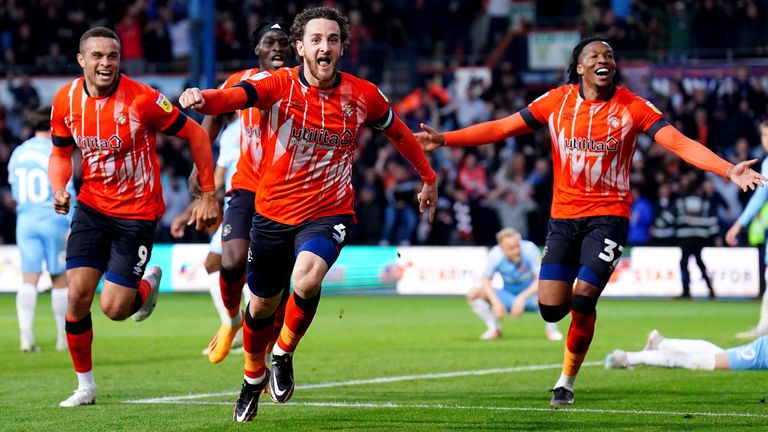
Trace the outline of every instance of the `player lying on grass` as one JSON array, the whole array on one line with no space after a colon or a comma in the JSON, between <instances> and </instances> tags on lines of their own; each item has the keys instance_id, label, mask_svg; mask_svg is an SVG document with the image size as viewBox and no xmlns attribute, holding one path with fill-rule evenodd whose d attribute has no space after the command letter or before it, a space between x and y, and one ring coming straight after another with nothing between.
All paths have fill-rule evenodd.
<instances>
[{"instance_id":1,"label":"player lying on grass","mask_svg":"<svg viewBox=\"0 0 768 432\"><path fill-rule=\"evenodd\" d=\"M768 336L763 336L747 344L728 349L724 349L711 342L701 339L679 339L665 338L655 329L649 334L646 346L641 352L629 352L621 350L615 350L605 358L605 367L609 369L618 368L630 368L637 365L646 365L670 368L680 368L696 370L763 370L768 369Z\"/></svg>"}]
</instances>

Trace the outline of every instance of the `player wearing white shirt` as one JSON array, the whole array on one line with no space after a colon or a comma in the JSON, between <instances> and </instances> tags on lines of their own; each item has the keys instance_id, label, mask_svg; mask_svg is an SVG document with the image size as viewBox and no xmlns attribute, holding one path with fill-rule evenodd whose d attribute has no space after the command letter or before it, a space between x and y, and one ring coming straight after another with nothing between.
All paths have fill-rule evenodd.
<instances>
[{"instance_id":1,"label":"player wearing white shirt","mask_svg":"<svg viewBox=\"0 0 768 432\"><path fill-rule=\"evenodd\" d=\"M483 340L491 340L501 337L501 327L500 320L509 312L513 318L520 318L525 311L538 311L537 288L541 257L538 247L530 241L522 240L520 234L512 228L504 228L496 234L497 245L490 250L487 265L483 275L481 286L470 290L466 297L471 309L487 325L487 329L479 338ZM547 338L551 340L562 340L562 336L555 323L547 323L545 328ZM500 290L492 287L493 278L496 274L500 275L504 285Z\"/></svg>"}]
</instances>

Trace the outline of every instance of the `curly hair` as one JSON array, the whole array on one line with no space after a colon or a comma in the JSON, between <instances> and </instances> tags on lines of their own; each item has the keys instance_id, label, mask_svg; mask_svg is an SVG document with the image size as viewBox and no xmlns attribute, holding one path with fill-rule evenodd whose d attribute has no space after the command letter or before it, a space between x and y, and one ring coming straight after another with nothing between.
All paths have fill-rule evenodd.
<instances>
[{"instance_id":1,"label":"curly hair","mask_svg":"<svg viewBox=\"0 0 768 432\"><path fill-rule=\"evenodd\" d=\"M303 40L306 24L313 19L326 19L336 21L339 26L341 34L340 34L342 46L346 48L350 42L351 32L348 18L340 11L334 8L326 7L315 7L306 9L297 15L294 20L290 30L291 44L295 45L296 41Z\"/></svg>"},{"instance_id":2,"label":"curly hair","mask_svg":"<svg viewBox=\"0 0 768 432\"><path fill-rule=\"evenodd\" d=\"M610 47L609 39L601 36L593 36L581 40L573 49L572 53L571 62L568 68L568 84L578 84L580 77L576 70L579 63L579 59L585 47L591 43L596 42L601 42L605 43Z\"/></svg>"}]
</instances>

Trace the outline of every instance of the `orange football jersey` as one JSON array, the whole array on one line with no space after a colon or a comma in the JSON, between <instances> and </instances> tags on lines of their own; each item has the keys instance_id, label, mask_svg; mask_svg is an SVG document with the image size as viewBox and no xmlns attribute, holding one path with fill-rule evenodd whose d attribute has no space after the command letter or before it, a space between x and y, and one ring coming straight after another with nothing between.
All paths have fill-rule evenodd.
<instances>
[{"instance_id":1,"label":"orange football jersey","mask_svg":"<svg viewBox=\"0 0 768 432\"><path fill-rule=\"evenodd\" d=\"M176 134L184 125L186 118L161 92L121 74L112 94L101 98L91 97L88 93L82 76L62 87L54 97L51 121L52 141L59 147L77 145L82 153L83 184L77 199L87 205L108 216L131 219L150 220L160 219L165 210L160 181L160 172L156 151L156 132L161 131L168 134Z\"/></svg>"},{"instance_id":2,"label":"orange football jersey","mask_svg":"<svg viewBox=\"0 0 768 432\"><path fill-rule=\"evenodd\" d=\"M240 156L237 163L236 170L232 178L231 189L241 189L256 192L258 185L259 175L258 171L262 157L262 151L259 126L260 120L260 111L256 108L247 108L236 112L241 120L240 141ZM258 67L237 72L228 77L221 88L227 88L250 78L259 73Z\"/></svg>"},{"instance_id":3,"label":"orange football jersey","mask_svg":"<svg viewBox=\"0 0 768 432\"><path fill-rule=\"evenodd\" d=\"M353 205L354 192L351 183L352 166L359 132L365 123L384 130L393 122L394 114L388 101L374 84L345 73L339 73L335 85L330 88L322 89L310 86L303 76L302 65L291 69L282 69L274 73L262 72L239 84L245 88L250 98L257 97L246 105L261 109L261 141L263 148L262 171L256 196L256 209L262 216L285 224L296 225L306 220L333 215L354 214Z\"/></svg>"},{"instance_id":4,"label":"orange football jersey","mask_svg":"<svg viewBox=\"0 0 768 432\"><path fill-rule=\"evenodd\" d=\"M658 129L668 124L659 110L649 102L623 87L616 87L615 92L606 100L588 100L579 95L579 85L570 84L553 89L532 102L528 107L529 114L524 112L524 117L532 115L538 123L547 126L550 134L554 172L554 189L551 216L555 218L573 218L607 215L629 217L631 209L631 197L630 176L638 133L643 132L653 136ZM530 125L531 119L525 119Z\"/></svg>"}]
</instances>

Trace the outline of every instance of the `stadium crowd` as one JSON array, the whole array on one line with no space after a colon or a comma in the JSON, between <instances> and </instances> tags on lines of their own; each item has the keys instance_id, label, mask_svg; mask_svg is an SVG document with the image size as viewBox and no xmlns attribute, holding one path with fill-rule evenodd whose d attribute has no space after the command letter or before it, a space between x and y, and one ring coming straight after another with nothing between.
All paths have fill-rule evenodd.
<instances>
[{"instance_id":1,"label":"stadium crowd","mask_svg":"<svg viewBox=\"0 0 768 432\"><path fill-rule=\"evenodd\" d=\"M493 65L492 81L473 80L461 89L448 71L455 66L482 64L502 39L521 39L529 28L578 28L582 35L601 33L611 38L620 59L641 58L655 62L688 62L701 58L722 58L739 64L742 58L768 55L768 0L640 1L624 0L536 1L535 17L508 34L514 2L493 0L324 1L348 11L352 24L352 40L342 68L377 82L389 59L415 59L414 65L439 65L438 73L419 73L415 67L407 79L411 93L393 93L398 113L413 131L421 121L446 130L508 115L528 105L543 89L525 82L515 56L502 54ZM420 182L385 137L367 130L361 135L353 182L358 193L358 224L352 244L416 244L491 245L500 227L513 227L536 244L543 244L553 191L548 133L544 132L477 148L446 148L430 155L441 180L439 208L433 225L420 216L414 203ZM0 186L6 191L0 204L0 235L3 243L14 243L14 206L7 189L7 163L13 148L32 134L24 123L25 113L45 103L29 77L44 74L78 75L80 71L74 60L79 35L92 25L105 25L116 30L122 40L123 68L130 74L181 71L188 67L196 26L185 0L140 0L130 3L95 0L66 1L58 0L0 1L0 73L4 73L13 104L0 107ZM707 241L716 242L737 217L749 196L720 178L700 174L643 136L638 146L632 177L634 200L629 245L666 244L675 240L689 223L705 224ZM768 117L768 79L744 66L710 80L697 80L681 75L649 88L651 99L679 129L732 162L763 157L757 125ZM306 2L269 0L229 1L217 1L216 43L219 68L224 72L256 64L249 34L265 19L289 22ZM163 168L164 194L168 210L156 233L159 241L173 241L167 227L190 201L185 179L191 168L191 153L177 137L158 137L157 146ZM185 241L202 241L191 230Z\"/></svg>"}]
</instances>

